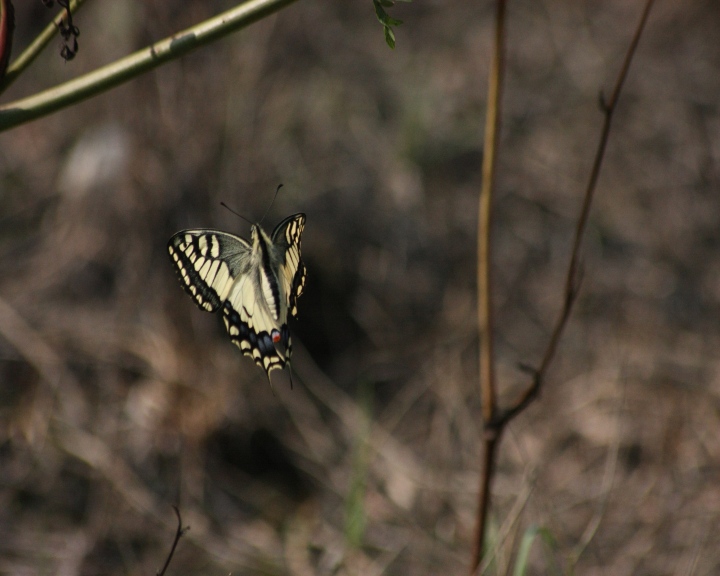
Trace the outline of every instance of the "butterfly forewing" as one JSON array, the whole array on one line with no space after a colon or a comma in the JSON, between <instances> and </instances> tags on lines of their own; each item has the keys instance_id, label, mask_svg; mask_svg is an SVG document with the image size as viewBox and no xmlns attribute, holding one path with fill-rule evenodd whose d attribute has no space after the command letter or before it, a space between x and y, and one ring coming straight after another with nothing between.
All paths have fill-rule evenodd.
<instances>
[{"instance_id":1,"label":"butterfly forewing","mask_svg":"<svg viewBox=\"0 0 720 576\"><path fill-rule=\"evenodd\" d=\"M188 230L175 234L168 243L168 250L184 289L195 301L198 306L207 311L215 312L227 297L235 279L249 267L251 247L244 239L221 231L197 229L199 230Z\"/></svg>"},{"instance_id":2,"label":"butterfly forewing","mask_svg":"<svg viewBox=\"0 0 720 576\"><path fill-rule=\"evenodd\" d=\"M222 306L224 321L232 342L268 373L274 369L282 368L289 363L292 347L287 321L287 312L297 315L297 300L304 288L306 271L301 259L300 241L305 221L305 214L297 214L284 219L269 237L257 226L253 227L253 243L224 232L203 229L182 231L174 235L168 244L168 249L183 287L202 309L215 313Z\"/></svg>"},{"instance_id":3,"label":"butterfly forewing","mask_svg":"<svg viewBox=\"0 0 720 576\"><path fill-rule=\"evenodd\" d=\"M282 284L287 299L286 303L289 311L293 316L297 316L297 300L304 290L306 275L306 268L301 259L301 246L300 242L305 223L305 214L298 214L287 218L275 227L272 236L273 245L280 249L282 254L280 265L280 276L279 280Z\"/></svg>"}]
</instances>

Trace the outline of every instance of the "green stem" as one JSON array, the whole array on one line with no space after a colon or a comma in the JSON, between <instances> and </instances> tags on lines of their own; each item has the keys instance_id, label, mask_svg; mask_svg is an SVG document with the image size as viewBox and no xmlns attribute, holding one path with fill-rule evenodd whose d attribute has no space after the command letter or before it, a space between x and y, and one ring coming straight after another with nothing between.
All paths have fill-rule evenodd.
<instances>
[{"instance_id":1,"label":"green stem","mask_svg":"<svg viewBox=\"0 0 720 576\"><path fill-rule=\"evenodd\" d=\"M58 14L35 39L12 63L8 68L6 74L0 83L0 93L4 92L17 78L36 58L58 32L60 23L64 20L66 13L64 8ZM74 14L86 0L71 0L69 8L71 13Z\"/></svg>"},{"instance_id":2,"label":"green stem","mask_svg":"<svg viewBox=\"0 0 720 576\"><path fill-rule=\"evenodd\" d=\"M51 113L112 88L166 62L179 57L192 50L247 26L271 14L292 3L297 0L250 0L224 13L154 44L111 64L75 79L30 97L9 103L0 108L0 132Z\"/></svg>"}]
</instances>

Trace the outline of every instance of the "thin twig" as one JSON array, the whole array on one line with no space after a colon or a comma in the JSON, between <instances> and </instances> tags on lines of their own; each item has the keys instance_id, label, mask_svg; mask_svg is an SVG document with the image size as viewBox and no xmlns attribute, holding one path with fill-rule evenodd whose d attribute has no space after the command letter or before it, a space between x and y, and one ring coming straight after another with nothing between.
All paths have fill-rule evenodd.
<instances>
[{"instance_id":1,"label":"thin twig","mask_svg":"<svg viewBox=\"0 0 720 576\"><path fill-rule=\"evenodd\" d=\"M495 49L489 76L488 97L482 167L482 184L479 203L478 248L478 316L480 335L480 380L483 416L485 421L491 421L496 407L494 380L492 307L491 288L491 246L492 202L500 127L500 116L502 81L504 65L504 28L506 0L499 0L497 6L495 37Z\"/></svg>"},{"instance_id":2,"label":"thin twig","mask_svg":"<svg viewBox=\"0 0 720 576\"><path fill-rule=\"evenodd\" d=\"M598 147L577 224L565 285L563 306L539 368L535 371L531 385L514 405L498 414L495 402L495 385L493 369L490 264L490 234L492 190L499 134L499 108L503 67L505 0L497 0L495 51L490 76L483 169L483 183L480 200L478 242L478 305L480 340L480 379L484 429L483 449L484 453L479 492L479 500L470 574L474 574L482 559L484 537L490 502L490 489L498 444L506 424L529 405L539 392L577 297L582 277L580 249L605 152L614 113L624 81L654 0L648 0L627 53L611 97L607 102L601 97L601 107L605 117Z\"/></svg>"},{"instance_id":3,"label":"thin twig","mask_svg":"<svg viewBox=\"0 0 720 576\"><path fill-rule=\"evenodd\" d=\"M483 420L486 424L494 420L496 409L496 401L494 373L491 280L491 241L492 199L500 131L500 118L504 57L505 14L506 0L497 0L494 53L489 75L488 96L482 170L482 185L479 204L478 239L478 314L480 346L479 369ZM490 486L495 458L495 451L501 435L487 428L483 442L484 464L480 479L478 508L470 572L474 573L481 561L489 506Z\"/></svg>"},{"instance_id":4,"label":"thin twig","mask_svg":"<svg viewBox=\"0 0 720 576\"><path fill-rule=\"evenodd\" d=\"M51 113L106 91L166 62L180 57L195 49L247 26L291 4L297 0L249 0L221 14L154 44L124 58L90 73L40 93L24 99L12 102L0 107L0 132Z\"/></svg>"},{"instance_id":5,"label":"thin twig","mask_svg":"<svg viewBox=\"0 0 720 576\"><path fill-rule=\"evenodd\" d=\"M647 0L645 7L624 61L609 102L600 97L601 108L604 115L604 122L595 158L576 227L572 250L565 283L563 306L544 355L539 367L535 372L531 385L512 407L507 409L497 416L493 424L497 428L501 428L531 403L538 394L557 349L558 344L565 328L577 296L582 279L582 270L580 262L580 249L605 152L613 117L624 82L654 0Z\"/></svg>"},{"instance_id":6,"label":"thin twig","mask_svg":"<svg viewBox=\"0 0 720 576\"><path fill-rule=\"evenodd\" d=\"M176 514L178 520L178 524L176 532L172 546L164 565L160 571L156 572L156 576L164 576L165 572L167 569L171 561L178 543L180 539L189 529L189 527L183 528L182 523L181 516L178 507L173 505L173 508Z\"/></svg>"},{"instance_id":7,"label":"thin twig","mask_svg":"<svg viewBox=\"0 0 720 576\"><path fill-rule=\"evenodd\" d=\"M64 19L66 15L66 10L62 9L58 14L23 52L12 62L7 71L0 84L0 93L4 92L17 78L35 59L55 36L59 31ZM69 12L74 14L86 0L71 0L69 7Z\"/></svg>"}]
</instances>

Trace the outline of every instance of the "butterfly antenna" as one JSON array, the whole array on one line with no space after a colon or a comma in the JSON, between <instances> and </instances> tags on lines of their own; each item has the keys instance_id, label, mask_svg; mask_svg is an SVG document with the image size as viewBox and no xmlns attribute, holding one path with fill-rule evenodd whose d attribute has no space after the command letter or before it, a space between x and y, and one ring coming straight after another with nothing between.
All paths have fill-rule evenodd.
<instances>
[{"instance_id":1,"label":"butterfly antenna","mask_svg":"<svg viewBox=\"0 0 720 576\"><path fill-rule=\"evenodd\" d=\"M292 391L293 387L293 380L292 375L293 369L292 371L292 367L288 362L289 373L291 388Z\"/></svg>"},{"instance_id":2,"label":"butterfly antenna","mask_svg":"<svg viewBox=\"0 0 720 576\"><path fill-rule=\"evenodd\" d=\"M226 204L222 201L219 203L225 208L235 215L247 222L252 226L254 224L251 222L246 218L231 208Z\"/></svg>"},{"instance_id":3,"label":"butterfly antenna","mask_svg":"<svg viewBox=\"0 0 720 576\"><path fill-rule=\"evenodd\" d=\"M283 186L283 184L279 184L277 188L272 201L270 205L269 205L260 222L261 223L267 215L274 203L279 191Z\"/></svg>"}]
</instances>

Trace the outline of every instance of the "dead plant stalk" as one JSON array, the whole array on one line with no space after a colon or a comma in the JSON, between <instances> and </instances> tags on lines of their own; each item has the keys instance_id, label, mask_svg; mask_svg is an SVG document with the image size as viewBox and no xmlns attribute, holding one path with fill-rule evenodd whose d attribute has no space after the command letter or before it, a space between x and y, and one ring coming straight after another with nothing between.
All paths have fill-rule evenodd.
<instances>
[{"instance_id":1,"label":"dead plant stalk","mask_svg":"<svg viewBox=\"0 0 720 576\"><path fill-rule=\"evenodd\" d=\"M482 467L478 497L478 507L470 573L475 574L483 556L483 549L490 502L491 487L497 450L505 425L526 408L538 395L556 351L560 339L569 319L581 282L580 249L602 164L617 103L634 54L654 1L647 0L609 100L600 95L600 107L605 117L593 165L576 226L572 250L565 283L562 309L553 330L540 366L534 371L532 381L523 394L508 408L499 411L496 401L496 385L494 375L491 271L492 192L494 185L500 127L501 96L504 65L506 0L498 0L496 12L494 50L489 76L486 120L478 226L478 314L480 342L480 385L484 433Z\"/></svg>"}]
</instances>

